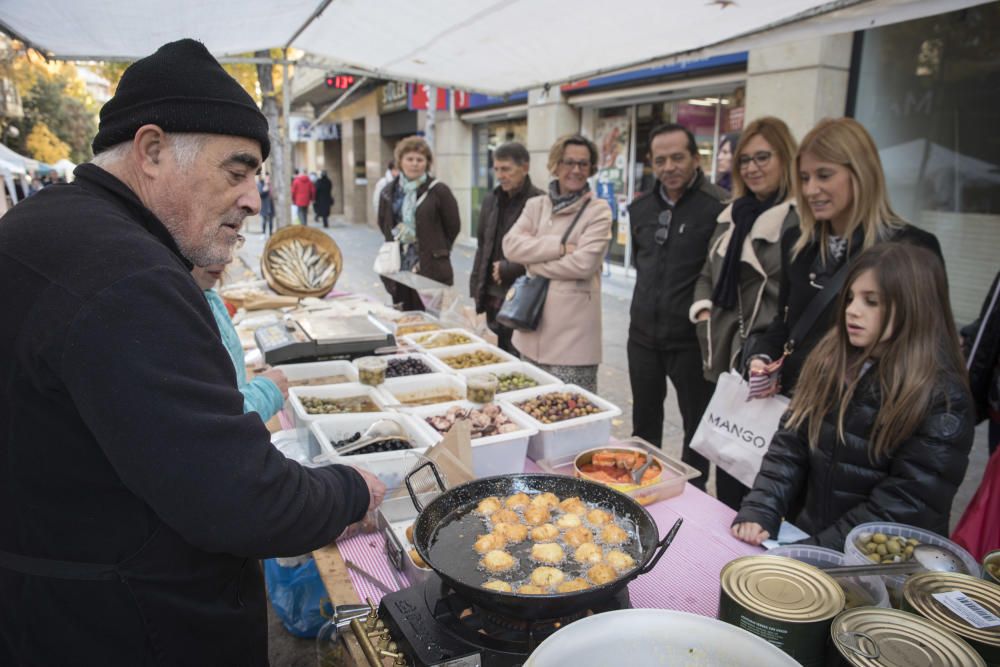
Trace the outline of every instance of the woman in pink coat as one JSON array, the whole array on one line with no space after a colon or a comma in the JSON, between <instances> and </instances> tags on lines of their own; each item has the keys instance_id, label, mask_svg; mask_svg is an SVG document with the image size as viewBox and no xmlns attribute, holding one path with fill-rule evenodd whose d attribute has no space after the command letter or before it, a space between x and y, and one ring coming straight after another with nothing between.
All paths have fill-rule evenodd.
<instances>
[{"instance_id":1,"label":"woman in pink coat","mask_svg":"<svg viewBox=\"0 0 1000 667\"><path fill-rule=\"evenodd\" d=\"M550 283L540 322L535 331L515 331L512 342L523 357L564 381L597 392L597 368L602 359L601 287L601 268L611 237L612 214L608 203L593 196L587 181L597 170L598 151L593 142L579 135L568 135L558 139L549 152L548 167L553 176L548 193L528 200L521 216L504 238L503 250L507 260L525 265L528 274L549 277ZM578 219L565 243L561 243L562 237L579 214Z\"/></svg>"}]
</instances>

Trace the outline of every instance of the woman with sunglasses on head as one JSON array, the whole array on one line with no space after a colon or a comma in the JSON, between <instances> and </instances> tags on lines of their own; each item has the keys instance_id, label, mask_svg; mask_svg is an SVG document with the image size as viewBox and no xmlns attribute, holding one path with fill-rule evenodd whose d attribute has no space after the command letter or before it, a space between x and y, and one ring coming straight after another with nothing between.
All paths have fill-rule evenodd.
<instances>
[{"instance_id":1,"label":"woman with sunglasses on head","mask_svg":"<svg viewBox=\"0 0 1000 667\"><path fill-rule=\"evenodd\" d=\"M835 298L842 287L849 262L861 252L885 241L909 242L928 248L943 262L940 246L935 236L906 223L891 209L881 163L875 142L861 124L850 118L822 120L802 141L796 161L798 204L801 223L783 236L781 284L778 300L778 314L765 333L755 338L750 346L749 365L752 386L755 378L770 377L769 389L754 392L756 397L772 396L776 391L792 396L805 359L833 323Z\"/></svg>"},{"instance_id":2,"label":"woman with sunglasses on head","mask_svg":"<svg viewBox=\"0 0 1000 667\"><path fill-rule=\"evenodd\" d=\"M550 281L539 323L534 331L514 331L512 342L523 357L566 382L596 392L598 366L602 359L601 288L601 268L611 237L612 214L608 203L593 196L587 179L597 171L598 150L593 142L579 135L566 135L557 140L550 150L547 167L555 179L550 182L548 193L528 200L520 217L503 239L503 252L508 261L525 265L527 274L547 277ZM563 243L564 234L572 227L571 231Z\"/></svg>"},{"instance_id":3,"label":"woman with sunglasses on head","mask_svg":"<svg viewBox=\"0 0 1000 667\"><path fill-rule=\"evenodd\" d=\"M760 470L733 523L732 532L739 539L755 545L776 534L784 517L811 536L802 542L842 551L847 533L865 521L906 523L947 536L952 502L965 473L974 436L974 410L951 308L944 267L930 250L907 243L883 243L861 254L850 268L835 309L836 321L808 356L792 402L768 448ZM800 512L793 509L805 495Z\"/></svg>"},{"instance_id":4,"label":"woman with sunglasses on head","mask_svg":"<svg viewBox=\"0 0 1000 667\"><path fill-rule=\"evenodd\" d=\"M741 352L747 338L752 334L764 331L777 314L781 266L780 239L785 230L799 225L794 203L794 159L796 144L786 124L775 117L762 117L750 123L744 130L735 151L732 178L734 200L719 216L704 266L695 288L695 300L690 310L691 318L696 324L706 378L713 383L732 368L741 368ZM717 468L717 497L731 507L737 508L747 488L723 470Z\"/></svg>"}]
</instances>

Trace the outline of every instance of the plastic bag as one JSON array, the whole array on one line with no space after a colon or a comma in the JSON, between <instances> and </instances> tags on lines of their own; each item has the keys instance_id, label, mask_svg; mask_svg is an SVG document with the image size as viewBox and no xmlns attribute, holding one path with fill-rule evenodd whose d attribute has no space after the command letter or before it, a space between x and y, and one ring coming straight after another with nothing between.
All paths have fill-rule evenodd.
<instances>
[{"instance_id":1,"label":"plastic bag","mask_svg":"<svg viewBox=\"0 0 1000 667\"><path fill-rule=\"evenodd\" d=\"M951 539L963 547L980 562L988 551L1000 549L1000 449L997 449L989 459L980 485L973 498L952 534Z\"/></svg>"},{"instance_id":2,"label":"plastic bag","mask_svg":"<svg viewBox=\"0 0 1000 667\"><path fill-rule=\"evenodd\" d=\"M274 559L264 560L264 571L267 591L273 607L284 626L291 634L303 638L315 638L320 629L333 612L333 606L318 572L315 562L311 557L306 563L292 567L283 567Z\"/></svg>"}]
</instances>

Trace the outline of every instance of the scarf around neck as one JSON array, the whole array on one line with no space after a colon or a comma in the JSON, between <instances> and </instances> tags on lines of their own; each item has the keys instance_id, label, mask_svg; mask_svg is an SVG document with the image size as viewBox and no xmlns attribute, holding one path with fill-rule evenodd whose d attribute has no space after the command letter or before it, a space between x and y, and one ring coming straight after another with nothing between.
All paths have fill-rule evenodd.
<instances>
[{"instance_id":1,"label":"scarf around neck","mask_svg":"<svg viewBox=\"0 0 1000 667\"><path fill-rule=\"evenodd\" d=\"M739 198L733 202L732 213L732 230L722 267L721 273L712 295L712 304L731 311L738 304L740 283L740 262L744 243L758 217L775 204L779 194L777 191L765 200L761 201L751 193Z\"/></svg>"},{"instance_id":2,"label":"scarf around neck","mask_svg":"<svg viewBox=\"0 0 1000 667\"><path fill-rule=\"evenodd\" d=\"M552 180L549 185L548 192L549 197L552 203L552 212L556 213L574 204L591 190L588 182L583 189L575 192L564 194L560 194L559 185L558 180Z\"/></svg>"},{"instance_id":3,"label":"scarf around neck","mask_svg":"<svg viewBox=\"0 0 1000 667\"><path fill-rule=\"evenodd\" d=\"M400 219L402 227L398 229L397 240L402 244L413 243L416 239L416 229L415 214L417 206L417 191L428 179L426 172L416 179L410 181L400 172L399 181L402 198L400 209Z\"/></svg>"}]
</instances>

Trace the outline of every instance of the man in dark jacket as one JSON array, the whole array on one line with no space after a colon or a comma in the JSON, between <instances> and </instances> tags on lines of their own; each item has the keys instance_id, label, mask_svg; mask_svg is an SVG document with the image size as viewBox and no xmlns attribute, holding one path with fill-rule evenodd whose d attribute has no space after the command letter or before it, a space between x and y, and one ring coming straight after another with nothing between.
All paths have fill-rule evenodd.
<instances>
[{"instance_id":1,"label":"man in dark jacket","mask_svg":"<svg viewBox=\"0 0 1000 667\"><path fill-rule=\"evenodd\" d=\"M510 142L499 146L493 154L494 171L498 185L482 202L477 233L478 245L470 278L470 295L475 300L477 313L485 313L488 325L498 338L499 346L506 351L518 354L511 341L513 331L496 322L496 317L505 296L516 278L524 274L525 270L522 265L507 261L502 250L503 238L520 216L526 200L544 193L532 184L529 175L529 153L521 143Z\"/></svg>"},{"instance_id":2,"label":"man in dark jacket","mask_svg":"<svg viewBox=\"0 0 1000 667\"><path fill-rule=\"evenodd\" d=\"M712 394L712 385L704 379L699 345L694 326L689 320L688 312L693 301L695 283L705 261L709 242L728 193L710 183L701 170L698 150L693 135L681 125L668 124L655 127L650 133L650 158L658 183L653 190L637 198L629 208L632 243L632 259L637 275L631 307L631 318L627 348L633 404L633 434L661 446L667 377L675 387L684 428L682 459L703 473L692 482L703 489L708 475L710 463L704 457L690 449L689 444Z\"/></svg>"},{"instance_id":3,"label":"man in dark jacket","mask_svg":"<svg viewBox=\"0 0 1000 667\"><path fill-rule=\"evenodd\" d=\"M0 227L0 304L10 323L0 334L0 664L164 664L267 665L267 610L258 558L302 554L328 543L378 502L385 489L375 478L341 465L307 470L279 454L257 414L245 414L234 371L205 298L190 275L192 265L219 263L230 258L242 220L260 209L253 175L269 151L266 120L249 97L198 41L184 40L167 45L126 69L114 97L102 108L94 162L77 167L75 183L50 187L8 213Z\"/></svg>"}]
</instances>

